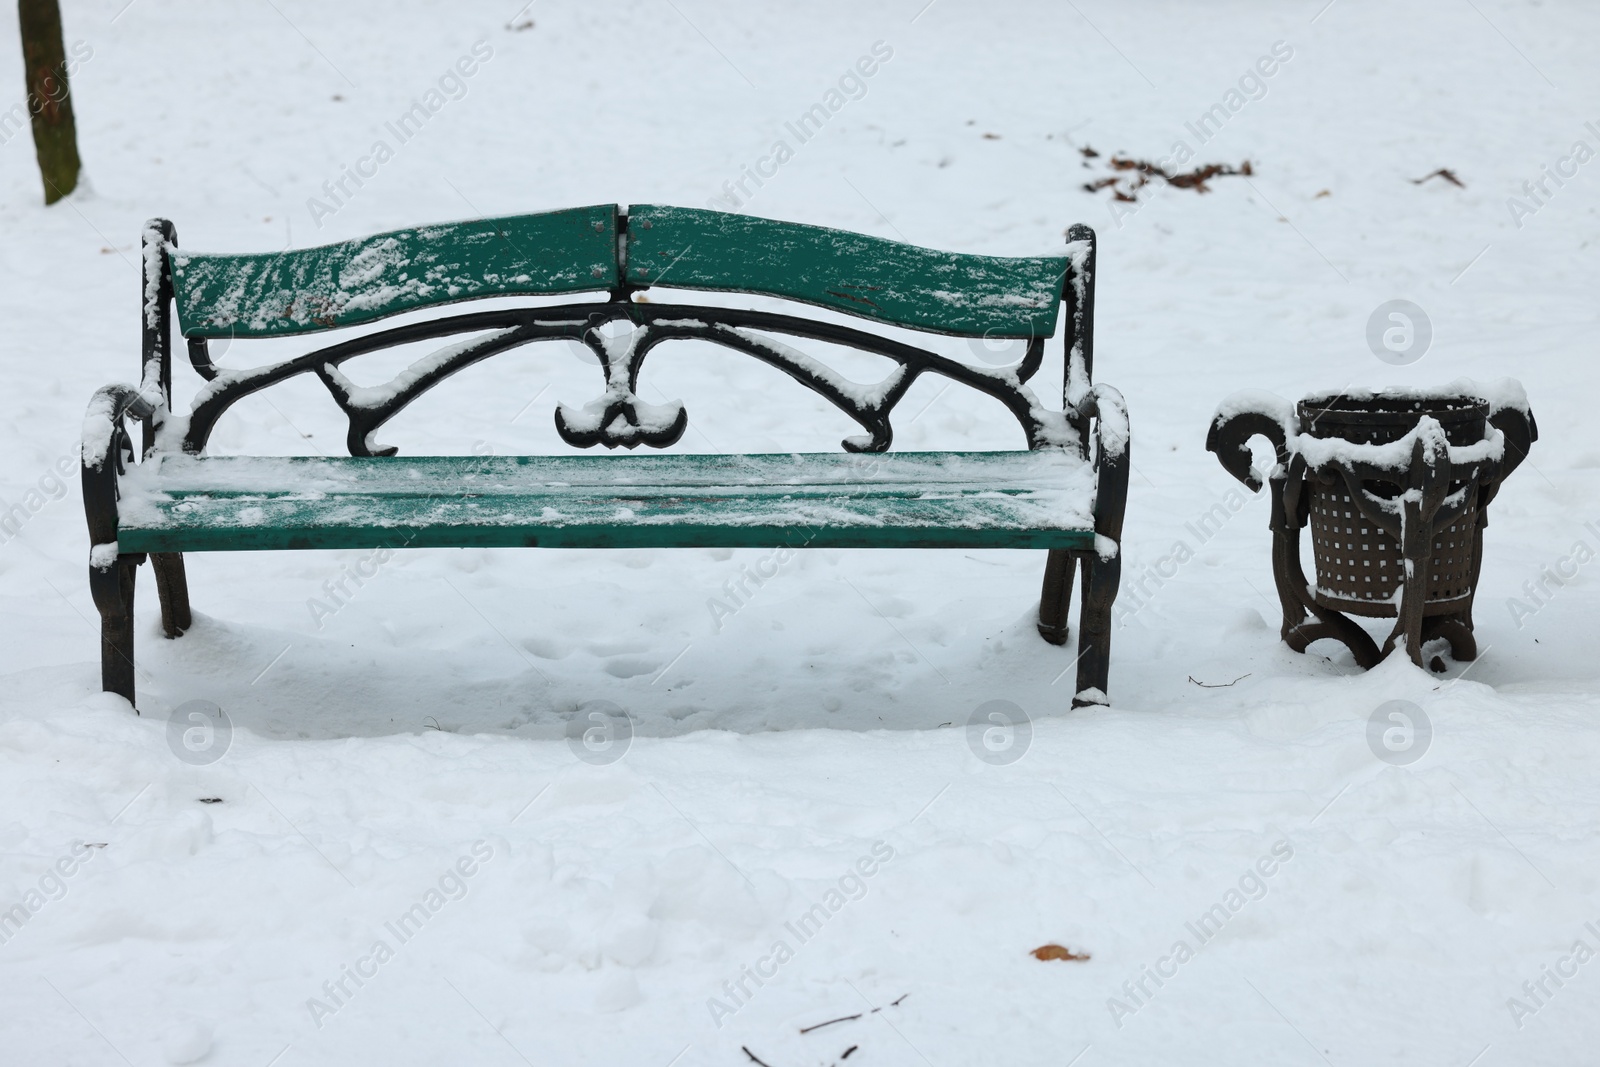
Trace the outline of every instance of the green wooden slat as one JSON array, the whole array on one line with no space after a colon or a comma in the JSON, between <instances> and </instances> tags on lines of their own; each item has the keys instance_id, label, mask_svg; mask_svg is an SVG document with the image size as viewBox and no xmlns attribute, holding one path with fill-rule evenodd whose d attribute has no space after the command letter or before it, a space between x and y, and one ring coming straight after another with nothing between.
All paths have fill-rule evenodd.
<instances>
[{"instance_id":1,"label":"green wooden slat","mask_svg":"<svg viewBox=\"0 0 1600 1067\"><path fill-rule=\"evenodd\" d=\"M177 248L170 252L181 333L191 337L273 337L354 325L421 308L486 297L559 294L612 289L617 284L617 206L601 205L554 212L423 226L325 246L273 253L233 254L192 253Z\"/></svg>"},{"instance_id":2,"label":"green wooden slat","mask_svg":"<svg viewBox=\"0 0 1600 1067\"><path fill-rule=\"evenodd\" d=\"M878 456L819 455L574 457L193 458L167 455L124 478L119 543L123 552L376 547L761 547L786 543L825 547L1092 548L1092 472L1069 453L1028 453L900 453Z\"/></svg>"},{"instance_id":3,"label":"green wooden slat","mask_svg":"<svg viewBox=\"0 0 1600 1067\"><path fill-rule=\"evenodd\" d=\"M1096 546L1093 531L1048 531L914 528L884 530L827 528L815 530L790 526L727 526L682 524L673 526L549 527L476 526L472 527L343 526L293 530L258 528L237 531L205 530L184 532L139 530L118 542L129 552L188 552L270 550L354 550L380 548L769 548L786 544L796 548L875 548L1091 550Z\"/></svg>"},{"instance_id":4,"label":"green wooden slat","mask_svg":"<svg viewBox=\"0 0 1600 1067\"><path fill-rule=\"evenodd\" d=\"M891 324L946 334L1005 337L1051 336L1056 326L1062 285L1069 261L1067 257L1000 258L938 251L839 230L701 209L636 204L629 209L627 282L640 285L764 294L800 301Z\"/></svg>"}]
</instances>

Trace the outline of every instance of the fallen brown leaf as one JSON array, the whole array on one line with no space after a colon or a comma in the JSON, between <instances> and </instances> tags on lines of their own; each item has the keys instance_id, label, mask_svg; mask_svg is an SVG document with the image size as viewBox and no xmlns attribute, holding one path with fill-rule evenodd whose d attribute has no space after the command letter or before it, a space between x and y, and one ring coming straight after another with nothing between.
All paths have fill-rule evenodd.
<instances>
[{"instance_id":1,"label":"fallen brown leaf","mask_svg":"<svg viewBox=\"0 0 1600 1067\"><path fill-rule=\"evenodd\" d=\"M1225 164L1209 164L1187 172L1171 173L1159 164L1115 154L1106 163L1112 170L1121 172L1136 171L1137 177L1131 179L1131 187L1125 190L1116 184L1116 175L1111 183L1102 181L1083 187L1090 192L1111 184L1114 199L1128 201L1136 199L1130 193L1151 182L1153 178L1159 177L1174 187L1188 189L1204 194L1210 191L1206 183L1215 176L1254 175L1253 165L1246 159L1238 168Z\"/></svg>"},{"instance_id":2,"label":"fallen brown leaf","mask_svg":"<svg viewBox=\"0 0 1600 1067\"><path fill-rule=\"evenodd\" d=\"M1052 943L1048 943L1031 951L1030 955L1041 961L1055 960L1078 961L1088 961L1091 957L1089 953L1076 954L1066 947Z\"/></svg>"}]
</instances>

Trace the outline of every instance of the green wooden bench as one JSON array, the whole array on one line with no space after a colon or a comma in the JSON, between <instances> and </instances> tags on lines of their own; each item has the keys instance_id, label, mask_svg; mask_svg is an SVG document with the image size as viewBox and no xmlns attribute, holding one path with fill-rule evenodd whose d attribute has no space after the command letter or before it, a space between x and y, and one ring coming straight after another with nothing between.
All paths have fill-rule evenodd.
<instances>
[{"instance_id":1,"label":"green wooden bench","mask_svg":"<svg viewBox=\"0 0 1600 1067\"><path fill-rule=\"evenodd\" d=\"M1091 382L1095 235L1083 225L1069 231L1066 255L1028 259L955 255L840 231L696 209L604 205L549 213L420 227L313 249L234 255L181 252L171 223L155 219L143 231L142 384L108 386L95 393L86 418L81 470L91 543L90 585L102 622L102 687L134 701L133 608L136 566L150 558L169 639L192 625L182 552L237 550L501 546L592 547L772 547L802 530L812 547L1030 548L1048 550L1038 627L1047 641L1064 644L1075 570L1084 569L1076 704L1104 702L1128 466L1128 424L1119 393ZM635 394L642 361L661 342L686 339L709 340L775 366L845 411L865 432L843 440L844 454L400 457L374 439L379 429L417 397L463 367L537 340L577 341L595 352L604 377L601 395L581 407L555 407L558 434L575 447L672 446L688 425L684 404L649 405ZM302 373L316 375L348 418L347 458L207 457L205 445L218 419L238 400ZM1020 425L1026 448L1007 452L888 452L893 408L923 373L941 375L1000 400ZM970 338L1026 338L1025 357L1013 367L977 366L855 327L772 312L634 300L646 287L761 294L918 331ZM557 297L581 292L587 300L466 313L360 333L286 361L240 370L215 365L207 343L346 330L405 313L485 297ZM879 383L859 385L776 337L823 339L889 358L895 368ZM394 345L455 337L380 387L357 387L340 370L347 361ZM1029 387L1065 309L1062 406L1046 405ZM172 410L173 305L200 385L186 415ZM143 423L137 464L128 419ZM620 339L601 331L612 322L630 327Z\"/></svg>"}]
</instances>

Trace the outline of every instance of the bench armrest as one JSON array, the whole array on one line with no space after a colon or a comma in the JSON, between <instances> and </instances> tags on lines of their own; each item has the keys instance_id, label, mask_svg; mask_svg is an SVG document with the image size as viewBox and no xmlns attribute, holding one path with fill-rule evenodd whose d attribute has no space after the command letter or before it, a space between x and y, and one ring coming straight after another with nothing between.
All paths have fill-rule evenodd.
<instances>
[{"instance_id":1,"label":"bench armrest","mask_svg":"<svg viewBox=\"0 0 1600 1067\"><path fill-rule=\"evenodd\" d=\"M150 422L164 401L158 386L154 393L125 384L113 384L101 388L93 395L84 419L81 452L82 490L91 543L91 561L103 568L115 560L104 560L101 546L114 545L117 538L117 479L133 456L133 447L123 419L130 416L142 422Z\"/></svg>"},{"instance_id":2,"label":"bench armrest","mask_svg":"<svg viewBox=\"0 0 1600 1067\"><path fill-rule=\"evenodd\" d=\"M1093 419L1094 464L1097 486L1094 515L1095 529L1098 536L1120 545L1128 489L1130 462L1130 425L1125 401L1119 391L1105 384L1095 384L1077 409L1078 418Z\"/></svg>"}]
</instances>

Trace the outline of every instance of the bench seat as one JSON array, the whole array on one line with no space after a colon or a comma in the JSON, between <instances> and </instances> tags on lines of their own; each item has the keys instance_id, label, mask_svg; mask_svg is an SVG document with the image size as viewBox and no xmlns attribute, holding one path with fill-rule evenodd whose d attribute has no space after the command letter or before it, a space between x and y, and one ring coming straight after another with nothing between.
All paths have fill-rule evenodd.
<instances>
[{"instance_id":1,"label":"bench seat","mask_svg":"<svg viewBox=\"0 0 1600 1067\"><path fill-rule=\"evenodd\" d=\"M880 454L378 457L304 458L154 456L122 478L117 549L123 553L391 547L769 547L786 542L816 547L1094 549L1095 476L1089 464L1066 450L1027 452L905 452Z\"/></svg>"}]
</instances>

